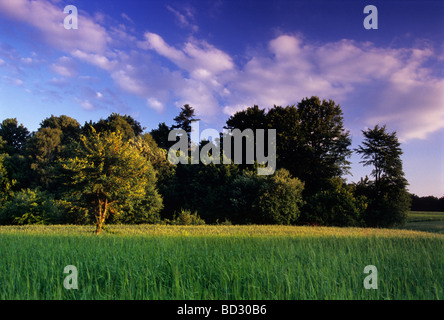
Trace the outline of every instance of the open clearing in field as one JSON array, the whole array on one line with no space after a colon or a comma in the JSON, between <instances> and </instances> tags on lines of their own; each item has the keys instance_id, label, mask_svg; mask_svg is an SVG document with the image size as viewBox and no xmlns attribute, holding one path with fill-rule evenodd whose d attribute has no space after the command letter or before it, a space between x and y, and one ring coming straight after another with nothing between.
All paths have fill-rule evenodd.
<instances>
[{"instance_id":1,"label":"open clearing in field","mask_svg":"<svg viewBox=\"0 0 444 320\"><path fill-rule=\"evenodd\" d=\"M0 299L236 299L281 299L444 299L444 235L398 230L343 228L263 226L109 226L110 231L100 236L93 235L93 226L48 226L0 227ZM63 272L66 265L74 265L78 270L78 290L66 290L62 282L66 276ZM375 265L378 271L378 290L364 289L364 268L368 265Z\"/></svg>"}]
</instances>

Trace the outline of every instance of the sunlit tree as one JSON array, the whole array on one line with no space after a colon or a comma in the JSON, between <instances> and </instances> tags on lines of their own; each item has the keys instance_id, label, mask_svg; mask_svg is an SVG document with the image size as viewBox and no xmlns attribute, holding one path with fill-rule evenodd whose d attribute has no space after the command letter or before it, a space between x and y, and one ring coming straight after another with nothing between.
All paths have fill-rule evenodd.
<instances>
[{"instance_id":1,"label":"sunlit tree","mask_svg":"<svg viewBox=\"0 0 444 320\"><path fill-rule=\"evenodd\" d=\"M67 159L63 165L64 169L68 170L70 178L71 194L73 198L73 203L85 210L94 218L96 226L96 233L100 234L107 218L112 214L119 215L127 206L134 207L138 203L148 199L146 197L159 195L155 192L156 177L150 162L133 146L122 138L121 134L114 132L106 132L98 133L92 128L89 136L80 136L81 143L74 158ZM153 190L152 194L147 195L147 190Z\"/></svg>"}]
</instances>

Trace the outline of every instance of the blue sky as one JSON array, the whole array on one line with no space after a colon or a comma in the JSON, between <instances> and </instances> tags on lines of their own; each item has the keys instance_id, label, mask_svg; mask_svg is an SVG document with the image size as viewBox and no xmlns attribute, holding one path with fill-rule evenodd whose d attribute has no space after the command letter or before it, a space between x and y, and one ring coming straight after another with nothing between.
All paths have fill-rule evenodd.
<instances>
[{"instance_id":1,"label":"blue sky","mask_svg":"<svg viewBox=\"0 0 444 320\"><path fill-rule=\"evenodd\" d=\"M37 130L41 121L51 115L68 115L83 123L90 120L96 121L114 112L132 115L149 131L162 121L170 125L182 105L187 103L195 108L201 121L200 127L220 130L231 114L255 104L266 109L275 105L291 105L313 95L334 100L343 108L346 128L351 132L354 147L358 146L362 138L361 131L378 124L386 124L389 131L396 131L402 143L404 168L411 192L421 195L444 196L444 1L358 1L316 1L214 0L210 1L90 0L0 0L0 119L15 117L31 131ZM364 7L370 4L376 6L378 13L378 30L364 29ZM63 25L66 14L62 11L66 5L75 5L78 10L78 29L66 30ZM359 157L352 156L352 175L346 178L355 182L371 170L361 167Z\"/></svg>"}]
</instances>

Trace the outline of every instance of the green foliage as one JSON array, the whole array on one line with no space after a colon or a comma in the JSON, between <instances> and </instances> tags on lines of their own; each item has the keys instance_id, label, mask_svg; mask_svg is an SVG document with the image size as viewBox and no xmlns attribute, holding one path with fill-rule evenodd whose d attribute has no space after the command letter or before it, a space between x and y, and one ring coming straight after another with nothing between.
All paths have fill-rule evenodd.
<instances>
[{"instance_id":1,"label":"green foliage","mask_svg":"<svg viewBox=\"0 0 444 320\"><path fill-rule=\"evenodd\" d=\"M4 160L7 155L8 154L1 154L0 157L0 208L11 198L12 194L12 188L16 182L15 180L10 179L8 172L4 164Z\"/></svg>"},{"instance_id":2,"label":"green foliage","mask_svg":"<svg viewBox=\"0 0 444 320\"><path fill-rule=\"evenodd\" d=\"M178 223L199 217L208 223L217 223L221 220L230 221L236 224L283 224L308 223L347 226L361 225L390 227L404 222L409 206L409 196L406 190L407 183L402 168L401 149L395 133L387 133L384 125L363 132L365 140L356 152L361 155L365 166L373 166L372 175L376 181L365 181L349 187L339 178L348 171L351 139L344 127L341 107L332 100L322 100L314 96L294 105L285 107L275 106L267 111L256 106L236 113L226 121L226 129L276 129L277 170L273 176L257 176L257 159L251 164L214 164L172 165L167 158L167 149L176 142L167 141L171 129L184 129L189 135L196 110L185 104L171 127L163 123L147 134L141 124L130 116L113 113L107 118L81 126L76 120L67 116L52 116L42 121L37 132L31 134L14 119L5 119L0 126L0 205L12 202L13 197L27 198L21 193L34 189L52 199L52 205L57 208L61 223L89 224L95 223L98 234L105 223L159 223L163 218ZM210 141L200 141L199 149L210 150L208 142L223 150L223 138ZM44 223L48 221L32 213L14 221ZM242 151L245 161L247 156L245 146ZM32 197L28 191L27 199Z\"/></svg>"},{"instance_id":3,"label":"green foliage","mask_svg":"<svg viewBox=\"0 0 444 320\"><path fill-rule=\"evenodd\" d=\"M58 197L59 190L62 183L58 178L61 170L58 160L62 158L70 157L73 152L73 146L79 139L81 129L79 123L74 119L64 115L57 117L52 115L41 122L40 127L28 140L24 152L27 157L31 171L28 175L28 185L34 187L41 187L53 193Z\"/></svg>"},{"instance_id":4,"label":"green foliage","mask_svg":"<svg viewBox=\"0 0 444 320\"><path fill-rule=\"evenodd\" d=\"M130 145L134 147L150 162L157 174L156 174L159 184L163 184L166 180L171 179L174 174L175 168L170 162L167 157L167 152L165 149L159 148L156 142L153 137L149 134L144 134L134 138L129 141Z\"/></svg>"},{"instance_id":5,"label":"green foliage","mask_svg":"<svg viewBox=\"0 0 444 320\"><path fill-rule=\"evenodd\" d=\"M153 138L159 147L160 148L167 150L176 142L170 141L168 139L169 134L172 129L163 122L158 124L158 128L156 128L150 131L150 134Z\"/></svg>"},{"instance_id":6,"label":"green foliage","mask_svg":"<svg viewBox=\"0 0 444 320\"><path fill-rule=\"evenodd\" d=\"M113 113L106 119L101 119L96 123L91 125L93 126L96 132L119 132L122 137L122 139L126 141L140 135L144 129L138 121L128 115L123 116L117 113ZM87 135L90 131L90 126L85 124L84 131Z\"/></svg>"},{"instance_id":7,"label":"green foliage","mask_svg":"<svg viewBox=\"0 0 444 320\"><path fill-rule=\"evenodd\" d=\"M304 185L299 179L291 177L290 173L284 169L280 169L270 176L258 176L251 172L245 172L232 180L227 189L229 214L226 217L235 223L274 224L294 224L297 220L300 213L300 209L303 204L302 193Z\"/></svg>"},{"instance_id":8,"label":"green foliage","mask_svg":"<svg viewBox=\"0 0 444 320\"><path fill-rule=\"evenodd\" d=\"M172 126L172 129L181 129L185 130L188 134L191 132L191 125L192 121L198 121L201 119L196 119L195 116L195 112L194 108L187 104L185 104L181 109L181 111L178 116L175 117L174 120L176 124Z\"/></svg>"},{"instance_id":9,"label":"green foliage","mask_svg":"<svg viewBox=\"0 0 444 320\"><path fill-rule=\"evenodd\" d=\"M285 169L279 169L275 174L267 178L266 177L266 182L261 188L260 196L257 199L256 206L265 224L277 224L286 225L295 224L300 214L300 209L304 203L302 196L302 192L304 188L304 184L299 179L291 177L289 171Z\"/></svg>"},{"instance_id":10,"label":"green foliage","mask_svg":"<svg viewBox=\"0 0 444 320\"><path fill-rule=\"evenodd\" d=\"M0 224L7 224L23 225L30 224L47 224L59 222L60 216L60 212L56 204L50 196L44 192L43 192L38 189L30 190L32 189L25 189L13 194L10 201L5 204L0 210Z\"/></svg>"},{"instance_id":11,"label":"green foliage","mask_svg":"<svg viewBox=\"0 0 444 320\"><path fill-rule=\"evenodd\" d=\"M68 144L70 141L74 141L78 139L80 135L81 131L81 127L79 123L74 119L65 115L58 116L51 115L51 117L47 118L40 123L40 128L45 128L58 129L62 132L61 143L64 145Z\"/></svg>"},{"instance_id":12,"label":"green foliage","mask_svg":"<svg viewBox=\"0 0 444 320\"><path fill-rule=\"evenodd\" d=\"M347 172L350 164L346 159L353 153L349 148L351 141L349 134L344 128L343 123L343 116L341 108L332 100L321 100L317 97L310 97L302 100L297 106L299 118L298 138L297 143L292 154L294 158L290 172L295 176L305 182L306 191L305 194L309 195L313 195L327 186L331 178L338 177Z\"/></svg>"},{"instance_id":13,"label":"green foliage","mask_svg":"<svg viewBox=\"0 0 444 320\"><path fill-rule=\"evenodd\" d=\"M14 182L11 190L17 191L31 187L30 183L33 172L31 171L30 166L29 159L21 154L15 154L11 155L5 154L0 155L3 159L3 165L7 172L9 179Z\"/></svg>"},{"instance_id":14,"label":"green foliage","mask_svg":"<svg viewBox=\"0 0 444 320\"><path fill-rule=\"evenodd\" d=\"M366 226L375 227L391 227L400 226L405 225L411 201L410 196L404 186L399 186L391 184L385 184L384 180L380 180L378 187L375 182L368 179L362 179L356 186L356 194L365 196L368 200L368 206L363 215Z\"/></svg>"},{"instance_id":15,"label":"green foliage","mask_svg":"<svg viewBox=\"0 0 444 320\"><path fill-rule=\"evenodd\" d=\"M165 218L171 218L175 212L179 212L182 208L196 211L208 222L215 222L217 219L231 214L227 209L228 201L228 193L231 181L239 174L239 170L237 166L232 164L224 164L216 165L212 163L208 165L201 164L187 165L178 164L175 168L175 172L173 176L164 183L160 190L164 199L165 209L162 215Z\"/></svg>"},{"instance_id":16,"label":"green foliage","mask_svg":"<svg viewBox=\"0 0 444 320\"><path fill-rule=\"evenodd\" d=\"M18 125L18 122L16 118L9 118L2 121L0 125L0 137L2 138L2 142L0 145L5 153L11 154L20 153L25 145L28 138L30 134L27 128L24 127L23 124Z\"/></svg>"},{"instance_id":17,"label":"green foliage","mask_svg":"<svg viewBox=\"0 0 444 320\"><path fill-rule=\"evenodd\" d=\"M388 133L385 126L379 127L378 125L373 128L363 132L365 138L361 146L355 151L362 156L364 166L373 166L372 176L376 179L370 182L367 178L359 183L357 187L357 193L366 196L369 202L368 207L364 215L364 220L368 226L389 227L405 224L407 213L410 209L411 200L406 187L408 184L404 176L401 157L402 151L395 132Z\"/></svg>"},{"instance_id":18,"label":"green foliage","mask_svg":"<svg viewBox=\"0 0 444 320\"><path fill-rule=\"evenodd\" d=\"M321 191L308 199L308 203L306 207L305 219L310 223L319 225L336 226L363 226L363 216L367 207L367 200L365 196L355 196L354 187L346 184L339 178L331 179L330 188Z\"/></svg>"},{"instance_id":19,"label":"green foliage","mask_svg":"<svg viewBox=\"0 0 444 320\"><path fill-rule=\"evenodd\" d=\"M366 131L362 131L365 139L356 151L362 157L363 161L359 162L366 166L374 166L371 174L375 179L376 187L379 187L379 183L384 184L390 183L399 184L407 184L404 178L404 174L402 168L402 162L401 158L402 152L396 133L397 132L387 133L385 125L381 127L377 124L373 129L369 129Z\"/></svg>"},{"instance_id":20,"label":"green foliage","mask_svg":"<svg viewBox=\"0 0 444 320\"><path fill-rule=\"evenodd\" d=\"M181 209L177 216L172 220L168 224L175 225L205 225L205 222L198 214L196 210L193 214L190 210L187 210Z\"/></svg>"},{"instance_id":21,"label":"green foliage","mask_svg":"<svg viewBox=\"0 0 444 320\"><path fill-rule=\"evenodd\" d=\"M81 136L81 145L76 151L76 157L68 159L63 162L63 168L69 172L69 183L71 187L70 195L73 203L94 215L98 234L100 233L104 224L109 215L120 215L127 207L134 208L147 206L154 211L161 209L161 202L155 187L156 178L151 164L141 155L139 151L128 142L123 140L120 134L112 132L97 133L93 128L90 136Z\"/></svg>"},{"instance_id":22,"label":"green foliage","mask_svg":"<svg viewBox=\"0 0 444 320\"><path fill-rule=\"evenodd\" d=\"M289 106L285 107L275 106L266 113L264 109L260 109L256 106L236 113L227 120L227 129L237 128L241 130L249 128L254 130L259 129L276 129L276 142L277 164L278 168L286 168L292 176L298 178L305 183L304 195L311 196L327 186L331 178L338 177L347 172L350 164L347 158L353 153L349 148L351 144L349 133L344 129L342 109L332 100L321 100L314 96L303 100L296 106Z\"/></svg>"},{"instance_id":23,"label":"green foliage","mask_svg":"<svg viewBox=\"0 0 444 320\"><path fill-rule=\"evenodd\" d=\"M228 201L227 202L227 218L236 224L241 223L245 223L249 224L258 223L264 218L261 215L262 212L258 211L256 202L261 193L266 192L266 181L264 177L258 176L251 172L246 171L234 178L227 188Z\"/></svg>"}]
</instances>

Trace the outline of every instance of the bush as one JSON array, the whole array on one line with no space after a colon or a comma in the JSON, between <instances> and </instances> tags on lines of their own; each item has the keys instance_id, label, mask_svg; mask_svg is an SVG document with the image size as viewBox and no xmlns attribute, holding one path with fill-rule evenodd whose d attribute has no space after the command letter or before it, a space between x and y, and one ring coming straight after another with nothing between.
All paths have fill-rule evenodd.
<instances>
[{"instance_id":1,"label":"bush","mask_svg":"<svg viewBox=\"0 0 444 320\"><path fill-rule=\"evenodd\" d=\"M245 172L240 176L234 179L229 188L229 200L230 206L228 210L230 213L230 219L237 223L270 224L294 224L298 218L300 213L300 208L303 203L302 196L302 192L304 185L299 179L291 177L290 173L285 169L280 169L270 176L258 176L252 172Z\"/></svg>"},{"instance_id":2,"label":"bush","mask_svg":"<svg viewBox=\"0 0 444 320\"><path fill-rule=\"evenodd\" d=\"M235 223L241 224L260 223L260 217L255 202L261 191L261 187L265 182L265 178L257 176L253 173L249 172L245 172L242 174L235 178L229 185L227 189L228 199L227 198L228 205L226 209L226 217Z\"/></svg>"},{"instance_id":3,"label":"bush","mask_svg":"<svg viewBox=\"0 0 444 320\"><path fill-rule=\"evenodd\" d=\"M255 206L257 209L262 223L288 225L296 223L297 220L300 214L300 209L304 202L302 198L302 192L304 188L304 184L299 179L291 177L289 171L285 169L280 169L273 175L266 178L265 183L261 186L260 195L255 202Z\"/></svg>"},{"instance_id":4,"label":"bush","mask_svg":"<svg viewBox=\"0 0 444 320\"><path fill-rule=\"evenodd\" d=\"M366 179L362 179L356 186L356 190L357 194L364 195L368 200L368 206L363 214L363 218L367 227L382 227L387 228L404 225L407 219L407 214L410 209L411 200L410 196L405 188L399 186L395 183L390 183L383 180L379 182L379 187L377 187L375 183Z\"/></svg>"},{"instance_id":5,"label":"bush","mask_svg":"<svg viewBox=\"0 0 444 320\"><path fill-rule=\"evenodd\" d=\"M330 180L330 187L326 190L321 191L310 198L306 207L309 222L315 224L333 226L359 226L363 224L363 215L367 206L366 197L362 196L355 196L353 186L348 186L339 178L334 178Z\"/></svg>"},{"instance_id":6,"label":"bush","mask_svg":"<svg viewBox=\"0 0 444 320\"><path fill-rule=\"evenodd\" d=\"M173 225L205 225L205 221L195 212L192 214L190 210L186 210L182 209L178 215L178 216L173 219L170 223Z\"/></svg>"},{"instance_id":7,"label":"bush","mask_svg":"<svg viewBox=\"0 0 444 320\"><path fill-rule=\"evenodd\" d=\"M45 193L37 189L25 189L14 193L10 201L6 203L4 207L0 211L0 220L1 224L12 224L16 225L35 224L45 224L56 223L60 221L60 211L53 199Z\"/></svg>"}]
</instances>

